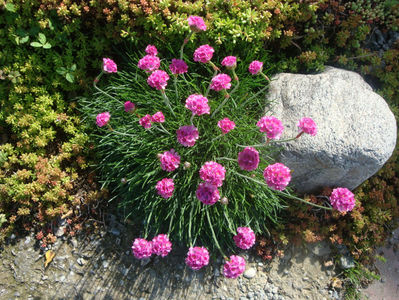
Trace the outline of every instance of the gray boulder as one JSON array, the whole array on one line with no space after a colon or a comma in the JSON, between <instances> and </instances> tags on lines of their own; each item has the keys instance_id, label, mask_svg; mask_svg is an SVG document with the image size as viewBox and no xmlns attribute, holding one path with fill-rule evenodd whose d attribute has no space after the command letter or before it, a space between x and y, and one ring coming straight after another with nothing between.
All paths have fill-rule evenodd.
<instances>
[{"instance_id":1,"label":"gray boulder","mask_svg":"<svg viewBox=\"0 0 399 300\"><path fill-rule=\"evenodd\" d=\"M283 123L285 128L282 139L293 137L298 134L297 121L303 117L310 117L317 123L318 131L316 137L304 134L296 141L283 143L283 151L279 154L278 161L288 166L292 171L292 184L298 192L303 193L317 192L323 187L343 187L354 189L379 170L390 157L395 147L397 135L397 128L395 119L387 104L382 97L375 93L358 73L330 67L320 74L310 75L281 73L272 78L267 99L273 101L272 108L267 114L279 118Z\"/></svg>"}]
</instances>

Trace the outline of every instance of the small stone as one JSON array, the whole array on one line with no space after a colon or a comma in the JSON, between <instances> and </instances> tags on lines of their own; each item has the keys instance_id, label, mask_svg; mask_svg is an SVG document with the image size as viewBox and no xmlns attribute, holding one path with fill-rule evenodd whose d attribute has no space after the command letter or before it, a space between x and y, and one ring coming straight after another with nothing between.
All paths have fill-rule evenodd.
<instances>
[{"instance_id":1,"label":"small stone","mask_svg":"<svg viewBox=\"0 0 399 300\"><path fill-rule=\"evenodd\" d=\"M17 255L14 250L13 248L11 251L11 252L13 256L17 256Z\"/></svg>"},{"instance_id":2,"label":"small stone","mask_svg":"<svg viewBox=\"0 0 399 300\"><path fill-rule=\"evenodd\" d=\"M218 268L215 268L214 271L214 275L215 277L219 277L220 276L220 272Z\"/></svg>"},{"instance_id":3,"label":"small stone","mask_svg":"<svg viewBox=\"0 0 399 300\"><path fill-rule=\"evenodd\" d=\"M248 298L253 298L254 297L254 293L253 292L249 292L247 295Z\"/></svg>"},{"instance_id":4,"label":"small stone","mask_svg":"<svg viewBox=\"0 0 399 300\"><path fill-rule=\"evenodd\" d=\"M108 268L109 264L109 262L105 260L105 261L102 262L103 269L104 267L105 269Z\"/></svg>"},{"instance_id":5,"label":"small stone","mask_svg":"<svg viewBox=\"0 0 399 300\"><path fill-rule=\"evenodd\" d=\"M15 292L14 295L16 297L20 297L20 293L19 292Z\"/></svg>"},{"instance_id":6,"label":"small stone","mask_svg":"<svg viewBox=\"0 0 399 300\"><path fill-rule=\"evenodd\" d=\"M58 227L55 233L55 236L60 237L64 235L65 233L65 228L67 227L63 226L59 226L61 227Z\"/></svg>"},{"instance_id":7,"label":"small stone","mask_svg":"<svg viewBox=\"0 0 399 300\"><path fill-rule=\"evenodd\" d=\"M75 248L79 247L78 246L78 242L76 238L72 238L71 241L72 246Z\"/></svg>"},{"instance_id":8,"label":"small stone","mask_svg":"<svg viewBox=\"0 0 399 300\"><path fill-rule=\"evenodd\" d=\"M250 268L246 270L243 275L244 275L245 278L250 279L254 277L255 277L256 273L256 269L254 268Z\"/></svg>"},{"instance_id":9,"label":"small stone","mask_svg":"<svg viewBox=\"0 0 399 300\"><path fill-rule=\"evenodd\" d=\"M10 239L13 240L17 237L16 236L15 234L11 234Z\"/></svg>"},{"instance_id":10,"label":"small stone","mask_svg":"<svg viewBox=\"0 0 399 300\"><path fill-rule=\"evenodd\" d=\"M350 256L341 256L340 259L340 264L341 268L345 269L349 269L355 267L354 259Z\"/></svg>"},{"instance_id":11,"label":"small stone","mask_svg":"<svg viewBox=\"0 0 399 300\"><path fill-rule=\"evenodd\" d=\"M120 230L118 230L118 229L114 227L115 228L112 228L110 232L112 232L110 233L116 236L119 236L120 234Z\"/></svg>"},{"instance_id":12,"label":"small stone","mask_svg":"<svg viewBox=\"0 0 399 300\"><path fill-rule=\"evenodd\" d=\"M82 266L87 262L82 258L78 258L77 261L77 263L81 266Z\"/></svg>"}]
</instances>

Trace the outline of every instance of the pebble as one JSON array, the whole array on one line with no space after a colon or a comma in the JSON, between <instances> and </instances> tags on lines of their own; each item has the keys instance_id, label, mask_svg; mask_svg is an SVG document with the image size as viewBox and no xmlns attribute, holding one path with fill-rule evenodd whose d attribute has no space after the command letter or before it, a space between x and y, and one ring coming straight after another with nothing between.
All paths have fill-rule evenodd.
<instances>
[{"instance_id":1,"label":"pebble","mask_svg":"<svg viewBox=\"0 0 399 300\"><path fill-rule=\"evenodd\" d=\"M79 247L78 246L78 243L76 239L77 238L72 238L71 241L72 246L75 248Z\"/></svg>"},{"instance_id":2,"label":"pebble","mask_svg":"<svg viewBox=\"0 0 399 300\"><path fill-rule=\"evenodd\" d=\"M250 279L254 277L255 277L256 273L256 269L254 268L250 268L246 270L243 275L244 275L245 278Z\"/></svg>"},{"instance_id":3,"label":"pebble","mask_svg":"<svg viewBox=\"0 0 399 300\"><path fill-rule=\"evenodd\" d=\"M110 232L112 232L110 233L116 236L119 236L121 234L120 230L114 227L115 228L112 228Z\"/></svg>"},{"instance_id":4,"label":"pebble","mask_svg":"<svg viewBox=\"0 0 399 300\"><path fill-rule=\"evenodd\" d=\"M14 295L16 297L20 297L20 293L19 292L15 292Z\"/></svg>"},{"instance_id":5,"label":"pebble","mask_svg":"<svg viewBox=\"0 0 399 300\"><path fill-rule=\"evenodd\" d=\"M77 263L81 266L82 266L87 262L82 258L78 258L77 261Z\"/></svg>"},{"instance_id":6,"label":"pebble","mask_svg":"<svg viewBox=\"0 0 399 300\"><path fill-rule=\"evenodd\" d=\"M103 261L102 264L103 268L106 268L104 269L108 268L109 264L109 262L107 261Z\"/></svg>"}]
</instances>

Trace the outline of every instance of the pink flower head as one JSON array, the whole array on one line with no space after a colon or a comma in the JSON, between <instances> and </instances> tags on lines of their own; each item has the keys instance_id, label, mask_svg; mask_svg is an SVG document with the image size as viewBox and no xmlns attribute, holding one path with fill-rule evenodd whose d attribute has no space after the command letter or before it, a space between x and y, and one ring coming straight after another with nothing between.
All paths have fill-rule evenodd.
<instances>
[{"instance_id":1,"label":"pink flower head","mask_svg":"<svg viewBox=\"0 0 399 300\"><path fill-rule=\"evenodd\" d=\"M158 235L152 239L152 253L156 255L164 257L167 256L172 249L172 244L169 240L168 236L165 234L160 234Z\"/></svg>"},{"instance_id":2,"label":"pink flower head","mask_svg":"<svg viewBox=\"0 0 399 300\"><path fill-rule=\"evenodd\" d=\"M291 176L290 169L283 164L281 163L276 163L271 165L270 165L266 168L265 169L263 175L266 182L269 187L275 190L279 190L280 191L284 190L289 183L291 179Z\"/></svg>"},{"instance_id":3,"label":"pink flower head","mask_svg":"<svg viewBox=\"0 0 399 300\"><path fill-rule=\"evenodd\" d=\"M337 211L344 212L351 211L355 206L355 200L354 195L351 191L346 188L337 188L332 191L330 198L330 202L334 209L339 210Z\"/></svg>"},{"instance_id":4,"label":"pink flower head","mask_svg":"<svg viewBox=\"0 0 399 300\"><path fill-rule=\"evenodd\" d=\"M145 128L146 129L147 129L151 128L152 123L151 122L152 118L151 115L148 114L139 119L139 124Z\"/></svg>"},{"instance_id":5,"label":"pink flower head","mask_svg":"<svg viewBox=\"0 0 399 300\"><path fill-rule=\"evenodd\" d=\"M255 75L262 71L263 65L263 63L259 61L255 60L256 61L251 62L248 69L251 74L254 75Z\"/></svg>"},{"instance_id":6,"label":"pink flower head","mask_svg":"<svg viewBox=\"0 0 399 300\"><path fill-rule=\"evenodd\" d=\"M228 69L232 69L236 67L236 63L237 59L235 56L229 56L225 57L222 61L221 64L224 66Z\"/></svg>"},{"instance_id":7,"label":"pink flower head","mask_svg":"<svg viewBox=\"0 0 399 300\"><path fill-rule=\"evenodd\" d=\"M206 31L207 27L204 21L201 17L197 16L189 16L187 20L191 30L194 32Z\"/></svg>"},{"instance_id":8,"label":"pink flower head","mask_svg":"<svg viewBox=\"0 0 399 300\"><path fill-rule=\"evenodd\" d=\"M133 243L132 250L132 251L134 255L137 259L141 259L151 257L152 253L152 242L141 238L136 238Z\"/></svg>"},{"instance_id":9,"label":"pink flower head","mask_svg":"<svg viewBox=\"0 0 399 300\"><path fill-rule=\"evenodd\" d=\"M117 66L115 62L111 59L107 58L103 58L103 70L108 73L116 73L117 71Z\"/></svg>"},{"instance_id":10,"label":"pink flower head","mask_svg":"<svg viewBox=\"0 0 399 300\"><path fill-rule=\"evenodd\" d=\"M195 143L199 136L198 129L194 126L190 125L192 126L182 126L176 131L177 135L177 139L180 144L186 147L191 147L195 145Z\"/></svg>"},{"instance_id":11,"label":"pink flower head","mask_svg":"<svg viewBox=\"0 0 399 300\"><path fill-rule=\"evenodd\" d=\"M138 65L139 68L145 71L150 72L157 70L160 66L160 59L156 56L151 55L147 55L145 56L139 60Z\"/></svg>"},{"instance_id":12,"label":"pink flower head","mask_svg":"<svg viewBox=\"0 0 399 300\"><path fill-rule=\"evenodd\" d=\"M161 123L165 122L165 118L162 112L160 111L156 113L152 116L152 122L157 123Z\"/></svg>"},{"instance_id":13,"label":"pink flower head","mask_svg":"<svg viewBox=\"0 0 399 300\"><path fill-rule=\"evenodd\" d=\"M246 263L244 259L244 258L235 255L231 255L228 261L224 264L223 271L224 276L228 278L236 278L242 274L245 270Z\"/></svg>"},{"instance_id":14,"label":"pink flower head","mask_svg":"<svg viewBox=\"0 0 399 300\"><path fill-rule=\"evenodd\" d=\"M214 52L214 50L212 47L207 44L206 44L197 48L194 53L194 61L198 62L207 63L211 60Z\"/></svg>"},{"instance_id":15,"label":"pink flower head","mask_svg":"<svg viewBox=\"0 0 399 300\"><path fill-rule=\"evenodd\" d=\"M199 94L191 94L186 100L186 102L185 107L190 110L192 111L192 113L199 116L203 114L209 114L210 112L210 108L208 104L208 99L205 97Z\"/></svg>"},{"instance_id":16,"label":"pink flower head","mask_svg":"<svg viewBox=\"0 0 399 300\"><path fill-rule=\"evenodd\" d=\"M126 101L124 104L124 110L127 112L134 111L135 109L135 104L130 101Z\"/></svg>"},{"instance_id":17,"label":"pink flower head","mask_svg":"<svg viewBox=\"0 0 399 300\"><path fill-rule=\"evenodd\" d=\"M238 227L237 230L237 235L234 236L233 239L238 248L244 249L248 249L252 247L255 243L255 235L252 229L248 227Z\"/></svg>"},{"instance_id":18,"label":"pink flower head","mask_svg":"<svg viewBox=\"0 0 399 300\"><path fill-rule=\"evenodd\" d=\"M105 112L98 114L96 117L96 124L100 127L102 127L108 123L111 115L110 114L109 112Z\"/></svg>"},{"instance_id":19,"label":"pink flower head","mask_svg":"<svg viewBox=\"0 0 399 300\"><path fill-rule=\"evenodd\" d=\"M187 72L188 68L187 64L183 61L185 60L176 59L172 59L172 63L169 66L169 68L173 75L174 74L182 74Z\"/></svg>"},{"instance_id":20,"label":"pink flower head","mask_svg":"<svg viewBox=\"0 0 399 300\"><path fill-rule=\"evenodd\" d=\"M239 152L238 157L238 163L241 169L243 170L250 171L254 170L258 167L259 163L259 153L255 148L251 147L246 147L243 151Z\"/></svg>"},{"instance_id":21,"label":"pink flower head","mask_svg":"<svg viewBox=\"0 0 399 300\"><path fill-rule=\"evenodd\" d=\"M157 89L158 90L164 90L167 84L167 82L169 79L169 75L164 71L160 70L156 70L148 77L147 82L150 86Z\"/></svg>"},{"instance_id":22,"label":"pink flower head","mask_svg":"<svg viewBox=\"0 0 399 300\"><path fill-rule=\"evenodd\" d=\"M168 172L171 172L178 168L180 163L180 157L177 152L176 153L174 149L169 150L171 151L166 151L162 154L159 155L161 166L162 169Z\"/></svg>"},{"instance_id":23,"label":"pink flower head","mask_svg":"<svg viewBox=\"0 0 399 300\"><path fill-rule=\"evenodd\" d=\"M266 135L268 139L279 139L281 136L284 129L282 122L278 119L272 116L264 116L266 117L262 117L258 122L257 125L259 128L260 132L266 132Z\"/></svg>"},{"instance_id":24,"label":"pink flower head","mask_svg":"<svg viewBox=\"0 0 399 300\"><path fill-rule=\"evenodd\" d=\"M207 265L208 265L209 261L209 254L208 250L204 247L190 247L185 260L186 264L192 269L194 270L198 270Z\"/></svg>"},{"instance_id":25,"label":"pink flower head","mask_svg":"<svg viewBox=\"0 0 399 300\"><path fill-rule=\"evenodd\" d=\"M235 128L235 123L229 119L228 118L224 118L224 119L218 121L217 126L221 129L223 134L227 134L227 133Z\"/></svg>"},{"instance_id":26,"label":"pink flower head","mask_svg":"<svg viewBox=\"0 0 399 300\"><path fill-rule=\"evenodd\" d=\"M219 74L212 78L210 88L216 91L219 91L223 89L230 89L231 85L231 79L229 75L225 74L221 73L223 74Z\"/></svg>"},{"instance_id":27,"label":"pink flower head","mask_svg":"<svg viewBox=\"0 0 399 300\"><path fill-rule=\"evenodd\" d=\"M222 186L226 171L224 167L218 163L217 163L213 161L208 161L202 166L199 172L200 176L200 178L206 182L207 182L218 187Z\"/></svg>"},{"instance_id":28,"label":"pink flower head","mask_svg":"<svg viewBox=\"0 0 399 300\"><path fill-rule=\"evenodd\" d=\"M166 199L171 197L173 194L174 188L174 184L173 179L167 178L165 178L157 182L156 187L158 194L159 195Z\"/></svg>"},{"instance_id":29,"label":"pink flower head","mask_svg":"<svg viewBox=\"0 0 399 300\"><path fill-rule=\"evenodd\" d=\"M156 56L158 52L157 53L157 48L153 45L148 45L145 50L146 54L153 56Z\"/></svg>"},{"instance_id":30,"label":"pink flower head","mask_svg":"<svg viewBox=\"0 0 399 300\"><path fill-rule=\"evenodd\" d=\"M317 133L317 128L316 124L313 120L312 118L304 117L305 118L301 118L298 122L297 125L302 133L303 132L304 132L311 135L311 136L315 136Z\"/></svg>"},{"instance_id":31,"label":"pink flower head","mask_svg":"<svg viewBox=\"0 0 399 300\"><path fill-rule=\"evenodd\" d=\"M197 198L203 203L206 205L212 205L216 203L220 198L220 195L217 186L207 182L203 182L198 185L198 187L196 193Z\"/></svg>"}]
</instances>

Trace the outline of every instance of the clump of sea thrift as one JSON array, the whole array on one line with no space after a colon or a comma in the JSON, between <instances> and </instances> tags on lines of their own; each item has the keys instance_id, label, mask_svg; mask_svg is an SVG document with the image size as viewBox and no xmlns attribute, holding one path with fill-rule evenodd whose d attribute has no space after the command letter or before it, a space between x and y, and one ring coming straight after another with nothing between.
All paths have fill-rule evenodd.
<instances>
[{"instance_id":1,"label":"clump of sea thrift","mask_svg":"<svg viewBox=\"0 0 399 300\"><path fill-rule=\"evenodd\" d=\"M277 163L270 165L266 168L265 169L263 175L266 182L269 187L275 190L281 191L285 189L289 183L291 179L291 174L290 169L283 164L281 163Z\"/></svg>"},{"instance_id":2,"label":"clump of sea thrift","mask_svg":"<svg viewBox=\"0 0 399 300\"><path fill-rule=\"evenodd\" d=\"M194 270L198 270L205 266L209 265L209 254L208 250L204 247L190 247L185 260L186 263L190 268Z\"/></svg>"},{"instance_id":3,"label":"clump of sea thrift","mask_svg":"<svg viewBox=\"0 0 399 300\"><path fill-rule=\"evenodd\" d=\"M166 88L167 84L167 82L170 78L168 74L164 71L160 70L156 70L148 77L147 82L150 86L158 90L163 90Z\"/></svg>"},{"instance_id":4,"label":"clump of sea thrift","mask_svg":"<svg viewBox=\"0 0 399 300\"><path fill-rule=\"evenodd\" d=\"M173 149L169 150L171 151L166 151L162 154L159 154L158 156L161 164L161 168L166 171L169 172L171 172L178 168L180 163L180 157L177 152Z\"/></svg>"},{"instance_id":5,"label":"clump of sea thrift","mask_svg":"<svg viewBox=\"0 0 399 300\"><path fill-rule=\"evenodd\" d=\"M108 73L116 73L117 71L117 66L115 62L111 59L107 58L103 58L103 70Z\"/></svg>"},{"instance_id":6,"label":"clump of sea thrift","mask_svg":"<svg viewBox=\"0 0 399 300\"><path fill-rule=\"evenodd\" d=\"M177 139L180 144L186 147L190 147L194 146L196 141L199 137L198 129L194 126L181 126L177 131Z\"/></svg>"},{"instance_id":7,"label":"clump of sea thrift","mask_svg":"<svg viewBox=\"0 0 399 300\"><path fill-rule=\"evenodd\" d=\"M265 132L268 139L279 139L281 136L284 129L282 122L278 119L272 116L264 116L258 121L257 125L259 128L260 132Z\"/></svg>"},{"instance_id":8,"label":"clump of sea thrift","mask_svg":"<svg viewBox=\"0 0 399 300\"><path fill-rule=\"evenodd\" d=\"M97 115L96 120L96 124L100 127L106 126L109 121L111 116L109 112L105 112Z\"/></svg>"},{"instance_id":9,"label":"clump of sea thrift","mask_svg":"<svg viewBox=\"0 0 399 300\"><path fill-rule=\"evenodd\" d=\"M332 192L330 198L329 197L330 202L334 209L335 209L341 212L347 212L352 210L355 206L355 200L354 195L351 191L346 188L335 188Z\"/></svg>"},{"instance_id":10,"label":"clump of sea thrift","mask_svg":"<svg viewBox=\"0 0 399 300\"><path fill-rule=\"evenodd\" d=\"M251 248L255 243L255 234L251 228L247 227L238 227L237 230L237 235L234 236L233 239L238 248L245 249L245 250Z\"/></svg>"},{"instance_id":11,"label":"clump of sea thrift","mask_svg":"<svg viewBox=\"0 0 399 300\"><path fill-rule=\"evenodd\" d=\"M142 259L151 257L153 249L152 244L152 242L145 239L140 238L136 238L133 243L132 248L133 255L138 259Z\"/></svg>"},{"instance_id":12,"label":"clump of sea thrift","mask_svg":"<svg viewBox=\"0 0 399 300\"><path fill-rule=\"evenodd\" d=\"M165 178L157 182L156 187L158 194L159 195L164 198L166 199L171 197L173 194L174 188L174 184L173 179L167 178Z\"/></svg>"},{"instance_id":13,"label":"clump of sea thrift","mask_svg":"<svg viewBox=\"0 0 399 300\"><path fill-rule=\"evenodd\" d=\"M210 87L212 90L219 91L223 90L230 89L231 85L231 79L229 75L225 74L219 74L212 78Z\"/></svg>"},{"instance_id":14,"label":"clump of sea thrift","mask_svg":"<svg viewBox=\"0 0 399 300\"><path fill-rule=\"evenodd\" d=\"M167 256L172 249L172 244L166 234L160 234L158 235L152 239L152 251L155 255L163 257Z\"/></svg>"},{"instance_id":15,"label":"clump of sea thrift","mask_svg":"<svg viewBox=\"0 0 399 300\"><path fill-rule=\"evenodd\" d=\"M255 148L251 147L246 147L245 149L238 154L238 161L239 167L243 170L250 171L254 170L258 167L259 163L259 153Z\"/></svg>"},{"instance_id":16,"label":"clump of sea thrift","mask_svg":"<svg viewBox=\"0 0 399 300\"><path fill-rule=\"evenodd\" d=\"M224 276L228 278L236 278L242 274L245 270L246 263L244 259L244 258L235 255L231 255L228 261L224 264L223 271Z\"/></svg>"},{"instance_id":17,"label":"clump of sea thrift","mask_svg":"<svg viewBox=\"0 0 399 300\"><path fill-rule=\"evenodd\" d=\"M298 138L302 133L306 133L312 136L315 136L317 133L317 128L316 124L312 118L304 117L299 120L297 124L297 128L298 126L300 131L297 137Z\"/></svg>"}]
</instances>

